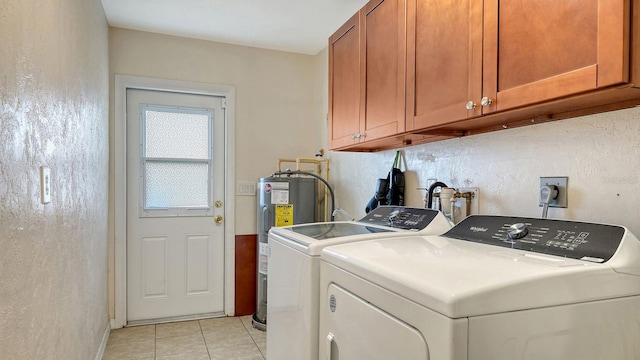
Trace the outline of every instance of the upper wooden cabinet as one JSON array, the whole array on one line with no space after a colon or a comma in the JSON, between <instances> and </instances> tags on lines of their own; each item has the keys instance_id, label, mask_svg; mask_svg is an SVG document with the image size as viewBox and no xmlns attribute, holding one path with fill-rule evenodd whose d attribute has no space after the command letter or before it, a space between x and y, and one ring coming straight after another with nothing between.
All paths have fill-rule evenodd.
<instances>
[{"instance_id":1,"label":"upper wooden cabinet","mask_svg":"<svg viewBox=\"0 0 640 360\"><path fill-rule=\"evenodd\" d=\"M360 51L360 20L357 13L345 23L329 40L329 148L333 149L353 144L357 142L355 135L360 131L360 100L361 96Z\"/></svg>"},{"instance_id":2,"label":"upper wooden cabinet","mask_svg":"<svg viewBox=\"0 0 640 360\"><path fill-rule=\"evenodd\" d=\"M528 0L514 1L484 0L483 96L492 100L492 104L483 109L484 114L519 107L622 83L628 82L628 46L629 4L626 0L567 0L559 2L551 2L543 0Z\"/></svg>"},{"instance_id":3,"label":"upper wooden cabinet","mask_svg":"<svg viewBox=\"0 0 640 360\"><path fill-rule=\"evenodd\" d=\"M630 107L640 104L640 0L470 0L448 1L424 0L372 0L330 39L329 56L329 79L330 148L366 151L394 148L426 142Z\"/></svg>"},{"instance_id":4,"label":"upper wooden cabinet","mask_svg":"<svg viewBox=\"0 0 640 360\"><path fill-rule=\"evenodd\" d=\"M405 128L405 43L405 0L374 0L369 3L329 38L329 148L335 149L404 132Z\"/></svg>"},{"instance_id":5,"label":"upper wooden cabinet","mask_svg":"<svg viewBox=\"0 0 640 360\"><path fill-rule=\"evenodd\" d=\"M433 0L408 0L408 49L407 130L427 128L501 111L530 105L628 81L628 36L628 4L623 0L570 0L554 3L544 0L499 0L442 2Z\"/></svg>"},{"instance_id":6,"label":"upper wooden cabinet","mask_svg":"<svg viewBox=\"0 0 640 360\"><path fill-rule=\"evenodd\" d=\"M455 1L423 0L408 0L407 23L407 112L407 130L426 128L481 114L480 110L469 111L464 107L469 100L482 98L482 25L483 15L482 1L467 0Z\"/></svg>"}]
</instances>

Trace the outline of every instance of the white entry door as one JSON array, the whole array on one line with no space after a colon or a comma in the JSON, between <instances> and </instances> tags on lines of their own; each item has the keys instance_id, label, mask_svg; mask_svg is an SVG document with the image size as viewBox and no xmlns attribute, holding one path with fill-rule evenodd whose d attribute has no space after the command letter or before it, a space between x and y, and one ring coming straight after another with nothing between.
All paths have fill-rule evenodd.
<instances>
[{"instance_id":1,"label":"white entry door","mask_svg":"<svg viewBox=\"0 0 640 360\"><path fill-rule=\"evenodd\" d=\"M129 322L174 318L203 317L222 313L224 309L224 236L224 153L224 98L212 96L127 89L127 318Z\"/></svg>"}]
</instances>

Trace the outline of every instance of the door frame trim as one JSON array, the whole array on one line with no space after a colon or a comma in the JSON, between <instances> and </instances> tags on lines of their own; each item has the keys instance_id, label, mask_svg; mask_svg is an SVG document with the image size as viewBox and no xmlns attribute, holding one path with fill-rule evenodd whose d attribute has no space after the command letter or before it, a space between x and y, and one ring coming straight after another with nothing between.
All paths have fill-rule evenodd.
<instances>
[{"instance_id":1,"label":"door frame trim","mask_svg":"<svg viewBox=\"0 0 640 360\"><path fill-rule=\"evenodd\" d=\"M123 75L116 74L114 92L114 202L114 262L114 296L115 318L112 322L113 328L120 328L127 325L127 283L126 260L127 256L126 235L126 201L127 197L126 180L126 141L127 137L126 118L126 89L156 90L192 94L209 95L225 97L226 102L225 111L225 165L224 216L225 220L224 263L224 311L227 316L233 316L235 312L235 194L234 190L235 178L234 166L229 166L235 163L235 148L230 140L235 139L235 87L233 86Z\"/></svg>"}]
</instances>

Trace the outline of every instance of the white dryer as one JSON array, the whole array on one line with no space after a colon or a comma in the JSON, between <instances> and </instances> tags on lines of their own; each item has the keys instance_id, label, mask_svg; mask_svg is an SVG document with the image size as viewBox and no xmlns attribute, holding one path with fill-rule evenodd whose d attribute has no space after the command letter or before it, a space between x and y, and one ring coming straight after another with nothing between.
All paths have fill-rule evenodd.
<instances>
[{"instance_id":1,"label":"white dryer","mask_svg":"<svg viewBox=\"0 0 640 360\"><path fill-rule=\"evenodd\" d=\"M320 360L384 360L393 359L414 360L640 360L640 241L624 227L562 220L475 215L464 220L442 236L419 236L368 241L325 248L322 254L321 271Z\"/></svg>"},{"instance_id":2,"label":"white dryer","mask_svg":"<svg viewBox=\"0 0 640 360\"><path fill-rule=\"evenodd\" d=\"M269 245L267 296L267 358L278 360L317 360L318 352L320 254L326 246L393 236L397 238L419 234L442 234L452 227L440 211L428 209L392 206L383 206L376 208L360 221L351 221L303 224L287 227L271 228L268 239Z\"/></svg>"}]
</instances>

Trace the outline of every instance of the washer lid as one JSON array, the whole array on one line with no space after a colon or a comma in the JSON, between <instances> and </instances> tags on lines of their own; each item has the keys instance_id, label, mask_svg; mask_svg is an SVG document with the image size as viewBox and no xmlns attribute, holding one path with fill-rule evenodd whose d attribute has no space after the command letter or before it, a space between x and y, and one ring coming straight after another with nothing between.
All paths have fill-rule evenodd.
<instances>
[{"instance_id":1,"label":"washer lid","mask_svg":"<svg viewBox=\"0 0 640 360\"><path fill-rule=\"evenodd\" d=\"M361 220L357 221L349 221L301 224L284 227L272 227L269 232L269 241L276 241L313 256L320 256L322 249L327 246L349 242L401 236L408 236L417 234L428 235L435 234L439 235L449 230L451 226L442 213L438 211L429 209L394 206L382 206L375 209Z\"/></svg>"},{"instance_id":2,"label":"washer lid","mask_svg":"<svg viewBox=\"0 0 640 360\"><path fill-rule=\"evenodd\" d=\"M640 294L640 280L638 276L618 273L607 263L597 263L548 255L437 236L391 238L327 247L322 254L322 266L333 265L451 318L457 318L498 313L634 295ZM350 284L339 284L348 288Z\"/></svg>"},{"instance_id":3,"label":"washer lid","mask_svg":"<svg viewBox=\"0 0 640 360\"><path fill-rule=\"evenodd\" d=\"M304 224L287 227L273 228L269 231L269 242L275 241L286 245L309 255L316 256L320 256L322 249L327 246L350 242L390 237L407 236L415 235L415 232L376 225L371 225L363 224L356 222L346 221L344 222L335 222Z\"/></svg>"},{"instance_id":4,"label":"washer lid","mask_svg":"<svg viewBox=\"0 0 640 360\"><path fill-rule=\"evenodd\" d=\"M348 236L389 232L395 232L403 230L386 227L366 225L354 222L328 222L326 223L318 223L301 225L287 228L287 230L318 240L323 240Z\"/></svg>"}]
</instances>

